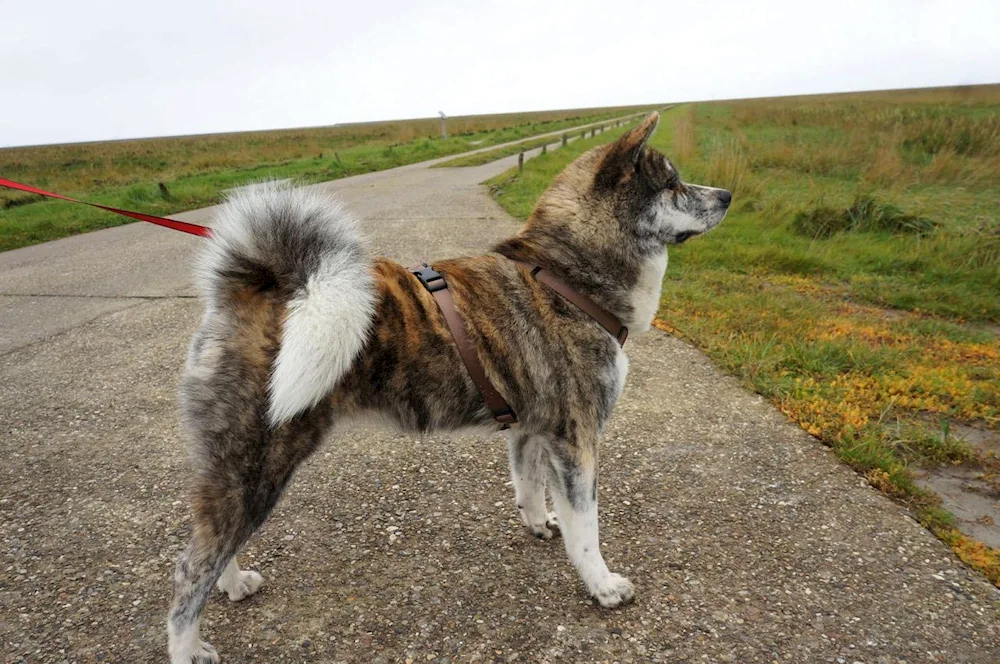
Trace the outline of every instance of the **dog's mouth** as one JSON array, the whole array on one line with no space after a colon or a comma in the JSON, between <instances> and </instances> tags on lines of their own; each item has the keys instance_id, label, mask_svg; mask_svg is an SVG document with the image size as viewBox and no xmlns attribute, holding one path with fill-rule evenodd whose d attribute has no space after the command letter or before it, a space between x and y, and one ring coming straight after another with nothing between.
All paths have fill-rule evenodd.
<instances>
[{"instance_id":1,"label":"dog's mouth","mask_svg":"<svg viewBox=\"0 0 1000 664\"><path fill-rule=\"evenodd\" d=\"M697 231L685 231L675 235L673 239L673 244L681 244L692 237L701 234Z\"/></svg>"}]
</instances>

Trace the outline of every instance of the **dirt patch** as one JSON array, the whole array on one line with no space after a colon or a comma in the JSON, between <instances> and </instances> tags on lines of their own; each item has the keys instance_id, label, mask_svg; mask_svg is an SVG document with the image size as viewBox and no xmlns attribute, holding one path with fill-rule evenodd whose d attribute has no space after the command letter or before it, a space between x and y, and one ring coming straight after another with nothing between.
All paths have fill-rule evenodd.
<instances>
[{"instance_id":1,"label":"dirt patch","mask_svg":"<svg viewBox=\"0 0 1000 664\"><path fill-rule=\"evenodd\" d=\"M988 456L1000 458L1000 432L992 430L955 422L951 422L950 427L952 434L956 438L963 440L982 454Z\"/></svg>"},{"instance_id":2,"label":"dirt patch","mask_svg":"<svg viewBox=\"0 0 1000 664\"><path fill-rule=\"evenodd\" d=\"M922 488L933 490L941 499L943 507L955 516L955 527L965 534L976 539L993 548L1000 548L1000 493L985 480L983 470L964 466L953 466L937 468L918 474L917 481Z\"/></svg>"},{"instance_id":3,"label":"dirt patch","mask_svg":"<svg viewBox=\"0 0 1000 664\"><path fill-rule=\"evenodd\" d=\"M951 422L950 426L952 435L973 447L985 461L985 467L978 465L942 466L917 472L917 484L941 497L943 507L953 514L956 520L955 526L962 532L994 548L1000 548L1000 486L995 467L995 460L1000 457L1000 433L964 424Z\"/></svg>"}]
</instances>

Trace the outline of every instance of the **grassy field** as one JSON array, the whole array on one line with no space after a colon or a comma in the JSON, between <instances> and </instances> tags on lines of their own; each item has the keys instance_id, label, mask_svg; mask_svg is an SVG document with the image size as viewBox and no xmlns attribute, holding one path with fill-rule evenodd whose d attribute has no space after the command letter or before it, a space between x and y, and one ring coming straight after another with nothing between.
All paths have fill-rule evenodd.
<instances>
[{"instance_id":1,"label":"grassy field","mask_svg":"<svg viewBox=\"0 0 1000 664\"><path fill-rule=\"evenodd\" d=\"M449 139L441 139L438 118L288 130L0 149L0 176L107 205L130 208L161 215L213 204L227 188L266 178L293 178L302 182L325 181L454 154L620 116L639 109L620 107L448 118ZM130 221L111 214L0 188L0 250L6 250Z\"/></svg>"},{"instance_id":2,"label":"grassy field","mask_svg":"<svg viewBox=\"0 0 1000 664\"><path fill-rule=\"evenodd\" d=\"M707 236L671 250L657 326L696 344L720 365L827 444L874 485L905 505L963 558L1000 586L1000 552L964 536L936 497L915 485L914 470L941 464L963 464L978 470L1000 499L1000 463L991 453L972 447L952 434L959 422L997 440L1000 429L1000 237L1000 85L967 88L725 102L684 106L667 112L652 144L672 157L686 180L733 189L735 206L724 224ZM523 174L507 173L492 182L497 199L512 215L527 217L537 197L566 163L589 146L613 138L610 133L528 162Z\"/></svg>"},{"instance_id":3,"label":"grassy field","mask_svg":"<svg viewBox=\"0 0 1000 664\"><path fill-rule=\"evenodd\" d=\"M518 144L451 159L435 165L435 167L472 167L490 163L497 160L546 145L560 142L560 136L550 136L526 141ZM578 134L574 133L571 139L582 138L588 135L600 134L605 130L613 128L610 123L599 127L583 130Z\"/></svg>"}]
</instances>

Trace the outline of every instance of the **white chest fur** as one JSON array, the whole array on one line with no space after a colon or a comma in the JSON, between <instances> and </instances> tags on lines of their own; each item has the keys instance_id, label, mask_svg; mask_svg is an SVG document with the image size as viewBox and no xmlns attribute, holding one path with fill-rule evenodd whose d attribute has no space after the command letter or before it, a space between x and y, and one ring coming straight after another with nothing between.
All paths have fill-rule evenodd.
<instances>
[{"instance_id":1,"label":"white chest fur","mask_svg":"<svg viewBox=\"0 0 1000 664\"><path fill-rule=\"evenodd\" d=\"M631 293L631 301L633 309L632 315L628 325L630 332L643 332L648 330L658 309L660 298L663 278L667 265L667 252L665 248L662 253L649 258L642 264L637 282Z\"/></svg>"}]
</instances>

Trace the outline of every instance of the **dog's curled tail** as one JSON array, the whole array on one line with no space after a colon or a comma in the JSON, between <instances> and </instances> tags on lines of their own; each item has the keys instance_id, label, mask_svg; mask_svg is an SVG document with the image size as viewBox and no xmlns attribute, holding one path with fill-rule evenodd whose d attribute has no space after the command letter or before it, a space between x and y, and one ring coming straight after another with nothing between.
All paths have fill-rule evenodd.
<instances>
[{"instance_id":1,"label":"dog's curled tail","mask_svg":"<svg viewBox=\"0 0 1000 664\"><path fill-rule=\"evenodd\" d=\"M223 313L238 293L269 291L286 301L282 340L270 374L268 415L271 424L276 427L316 404L331 391L349 368L367 340L375 309L375 285L371 268L372 262L356 221L337 201L305 189L267 182L235 190L220 208L212 234L198 264L198 280L211 311Z\"/></svg>"}]
</instances>

